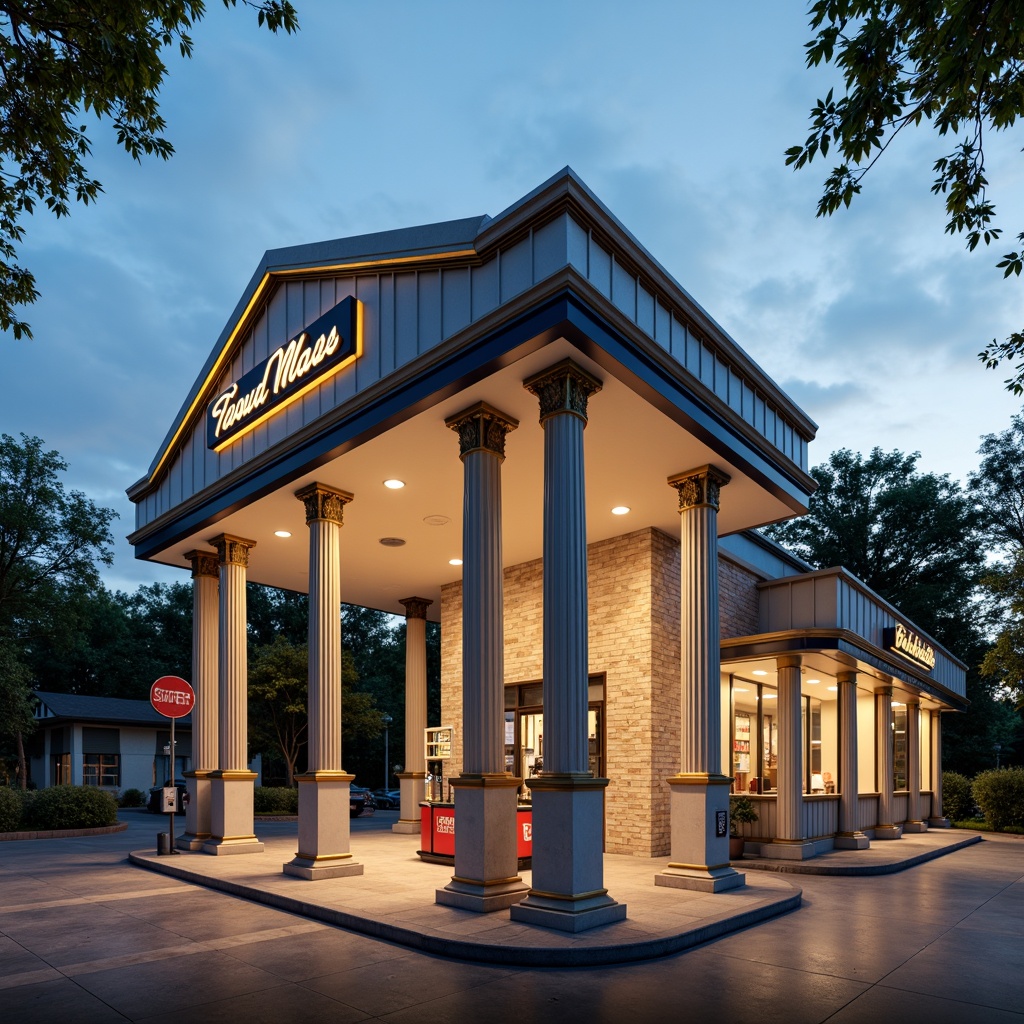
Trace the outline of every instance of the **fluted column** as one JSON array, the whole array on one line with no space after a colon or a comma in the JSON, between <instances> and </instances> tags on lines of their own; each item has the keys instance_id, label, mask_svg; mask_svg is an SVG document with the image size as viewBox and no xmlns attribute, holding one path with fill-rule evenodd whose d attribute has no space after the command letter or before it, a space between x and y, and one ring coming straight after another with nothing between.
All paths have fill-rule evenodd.
<instances>
[{"instance_id":1,"label":"fluted column","mask_svg":"<svg viewBox=\"0 0 1024 1024\"><path fill-rule=\"evenodd\" d=\"M218 769L211 773L211 837L202 845L205 852L216 854L260 852L264 847L253 834L253 788L256 775L248 769L247 738L247 688L246 575L250 552L256 542L222 533L210 542L217 550L219 562L219 649L218 670L219 690L218 713L219 739Z\"/></svg>"},{"instance_id":2,"label":"fluted column","mask_svg":"<svg viewBox=\"0 0 1024 1024\"><path fill-rule=\"evenodd\" d=\"M932 793L931 815L928 820L929 828L949 828L951 824L949 819L945 814L943 803L942 764L942 719L940 710L934 709L929 711L930 717L930 782Z\"/></svg>"},{"instance_id":3,"label":"fluted column","mask_svg":"<svg viewBox=\"0 0 1024 1024\"><path fill-rule=\"evenodd\" d=\"M838 832L834 841L836 849L865 849L870 846L866 834L858 828L859 789L858 785L857 674L853 671L840 671L837 675L837 691L839 739L839 762L838 767L839 783Z\"/></svg>"},{"instance_id":4,"label":"fluted column","mask_svg":"<svg viewBox=\"0 0 1024 1024\"><path fill-rule=\"evenodd\" d=\"M921 758L920 719L921 709L919 701L908 700L906 708L907 736L907 817L902 827L905 833L918 833L927 831L929 825L921 817Z\"/></svg>"},{"instance_id":5,"label":"fluted column","mask_svg":"<svg viewBox=\"0 0 1024 1024\"><path fill-rule=\"evenodd\" d=\"M419 597L410 597L399 601L406 609L405 712L405 740L404 771L399 773L400 797L400 819L391 827L394 832L412 834L420 833L420 803L424 800L426 769L424 754L424 737L427 724L427 683L426 620L427 610L433 601Z\"/></svg>"},{"instance_id":6,"label":"fluted column","mask_svg":"<svg viewBox=\"0 0 1024 1024\"><path fill-rule=\"evenodd\" d=\"M196 850L211 836L211 792L209 774L219 767L218 684L218 635L219 631L218 600L219 560L216 552L195 550L185 554L192 566L193 600L192 685L196 695L196 702L192 714L192 770L185 773L188 792L185 833L175 841L178 848Z\"/></svg>"},{"instance_id":7,"label":"fluted column","mask_svg":"<svg viewBox=\"0 0 1024 1024\"><path fill-rule=\"evenodd\" d=\"M458 434L464 474L463 533L463 774L451 783L455 793L455 874L447 887L436 891L436 902L481 912L506 909L525 895L526 887L517 873L516 796L520 781L504 771L503 578L501 523L501 465L505 458L505 436L519 424L482 401L445 421Z\"/></svg>"},{"instance_id":8,"label":"fluted column","mask_svg":"<svg viewBox=\"0 0 1024 1024\"><path fill-rule=\"evenodd\" d=\"M524 381L524 386L538 398L544 435L543 648L544 771L532 781L533 827L532 887L526 900L511 909L511 918L574 933L626 918L626 907L611 898L603 886L603 798L607 780L595 778L588 769L588 631L586 497L584 466L584 435L589 397L601 390L601 382L571 360L565 360Z\"/></svg>"},{"instance_id":9,"label":"fluted column","mask_svg":"<svg viewBox=\"0 0 1024 1024\"><path fill-rule=\"evenodd\" d=\"M677 491L681 533L681 682L680 715L681 729L680 772L667 780L670 787L671 861L667 869L655 877L655 884L716 892L743 885L746 878L729 864L729 791L732 779L722 774L721 727L720 632L719 627L717 521L721 488L727 484L730 476L712 466L703 466L669 478L668 483Z\"/></svg>"},{"instance_id":10,"label":"fluted column","mask_svg":"<svg viewBox=\"0 0 1024 1024\"><path fill-rule=\"evenodd\" d=\"M893 743L892 686L882 686L875 690L876 714L876 784L878 791L877 823L874 829L874 839L898 839L902 837L902 825L893 822L894 799L893 764Z\"/></svg>"},{"instance_id":11,"label":"fluted column","mask_svg":"<svg viewBox=\"0 0 1024 1024\"><path fill-rule=\"evenodd\" d=\"M315 482L297 491L295 497L303 504L309 535L309 619L308 624L307 771L297 776L299 791L298 849L294 858L283 866L285 873L308 880L363 874L363 866L353 860L350 850L349 787L354 777L343 772L341 754L342 707L341 698L341 540L344 508L353 495Z\"/></svg>"}]
</instances>

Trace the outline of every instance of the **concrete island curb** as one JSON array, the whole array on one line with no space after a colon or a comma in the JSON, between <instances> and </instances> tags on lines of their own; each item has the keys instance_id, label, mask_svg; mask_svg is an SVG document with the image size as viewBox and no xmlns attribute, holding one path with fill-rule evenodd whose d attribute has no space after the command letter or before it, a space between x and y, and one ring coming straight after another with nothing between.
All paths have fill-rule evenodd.
<instances>
[{"instance_id":1,"label":"concrete island curb","mask_svg":"<svg viewBox=\"0 0 1024 1024\"><path fill-rule=\"evenodd\" d=\"M808 861L762 860L752 856L735 862L743 871L751 870L781 874L797 874L843 876L875 876L899 872L983 841L983 834L975 834L960 841L905 858L899 858L875 864L868 863L854 864L829 862L828 855Z\"/></svg>"},{"instance_id":2,"label":"concrete island curb","mask_svg":"<svg viewBox=\"0 0 1024 1024\"><path fill-rule=\"evenodd\" d=\"M681 952L800 908L803 891L791 884L787 891L752 908L710 919L692 928L633 941L616 941L608 930L617 926L611 925L587 934L587 944L578 942L561 947L504 942L478 942L414 929L221 878L212 877L147 853L131 852L127 859L137 866L232 895L426 953L466 961L508 966L559 967L605 966L653 959ZM608 935L608 942L596 941L602 931Z\"/></svg>"},{"instance_id":3,"label":"concrete island curb","mask_svg":"<svg viewBox=\"0 0 1024 1024\"><path fill-rule=\"evenodd\" d=\"M52 830L37 830L0 833L0 842L11 841L36 840L62 838L77 838L117 833L127 830L127 823L120 822L114 825L93 828Z\"/></svg>"}]
</instances>

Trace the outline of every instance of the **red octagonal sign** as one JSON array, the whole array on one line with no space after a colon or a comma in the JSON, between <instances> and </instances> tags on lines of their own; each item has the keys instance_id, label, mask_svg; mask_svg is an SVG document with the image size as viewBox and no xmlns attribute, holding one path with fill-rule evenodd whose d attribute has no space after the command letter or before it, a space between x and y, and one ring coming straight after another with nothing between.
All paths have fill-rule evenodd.
<instances>
[{"instance_id":1,"label":"red octagonal sign","mask_svg":"<svg viewBox=\"0 0 1024 1024\"><path fill-rule=\"evenodd\" d=\"M155 710L163 716L176 719L186 716L193 708L195 703L195 692L188 682L178 676L162 676L151 685L150 701Z\"/></svg>"}]
</instances>

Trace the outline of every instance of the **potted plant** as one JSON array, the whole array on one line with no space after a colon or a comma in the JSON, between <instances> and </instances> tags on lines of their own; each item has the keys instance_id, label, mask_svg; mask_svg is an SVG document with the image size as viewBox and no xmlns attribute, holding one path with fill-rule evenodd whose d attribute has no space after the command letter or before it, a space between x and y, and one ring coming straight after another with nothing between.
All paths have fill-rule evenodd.
<instances>
[{"instance_id":1,"label":"potted plant","mask_svg":"<svg viewBox=\"0 0 1024 1024\"><path fill-rule=\"evenodd\" d=\"M758 814L753 803L747 795L737 795L730 798L730 860L742 858L745 840L740 834L739 825L758 821Z\"/></svg>"}]
</instances>

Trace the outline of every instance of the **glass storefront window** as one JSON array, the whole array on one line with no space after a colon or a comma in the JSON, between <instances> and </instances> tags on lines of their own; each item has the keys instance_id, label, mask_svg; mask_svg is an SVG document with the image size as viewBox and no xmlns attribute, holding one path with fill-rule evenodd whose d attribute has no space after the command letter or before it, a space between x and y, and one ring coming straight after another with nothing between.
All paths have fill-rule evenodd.
<instances>
[{"instance_id":1,"label":"glass storefront window","mask_svg":"<svg viewBox=\"0 0 1024 1024\"><path fill-rule=\"evenodd\" d=\"M893 790L906 790L906 705L901 705L897 708L893 708Z\"/></svg>"},{"instance_id":2,"label":"glass storefront window","mask_svg":"<svg viewBox=\"0 0 1024 1024\"><path fill-rule=\"evenodd\" d=\"M778 757L777 694L776 688L733 677L731 688L731 732L733 791L751 793L772 792L776 790Z\"/></svg>"}]
</instances>

